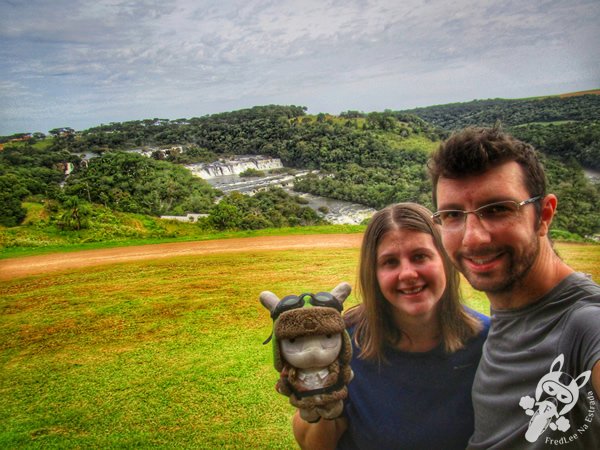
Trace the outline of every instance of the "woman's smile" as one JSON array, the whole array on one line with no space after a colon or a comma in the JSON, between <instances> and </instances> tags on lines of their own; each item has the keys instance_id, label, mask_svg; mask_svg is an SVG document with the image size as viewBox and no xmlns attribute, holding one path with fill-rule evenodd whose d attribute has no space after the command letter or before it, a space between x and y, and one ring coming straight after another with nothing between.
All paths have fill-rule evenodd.
<instances>
[{"instance_id":1,"label":"woman's smile","mask_svg":"<svg viewBox=\"0 0 600 450\"><path fill-rule=\"evenodd\" d=\"M393 308L395 317L401 321L408 316L428 318L434 315L437 304L445 290L446 284L442 258L435 246L431 235L418 231L403 229L388 231L382 238L377 250L377 278L381 292Z\"/></svg>"}]
</instances>

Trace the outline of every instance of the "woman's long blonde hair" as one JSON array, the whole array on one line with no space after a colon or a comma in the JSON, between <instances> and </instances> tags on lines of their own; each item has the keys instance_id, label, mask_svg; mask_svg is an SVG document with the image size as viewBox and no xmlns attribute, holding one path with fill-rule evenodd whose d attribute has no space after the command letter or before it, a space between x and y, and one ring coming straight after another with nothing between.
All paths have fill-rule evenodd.
<instances>
[{"instance_id":1,"label":"woman's long blonde hair","mask_svg":"<svg viewBox=\"0 0 600 450\"><path fill-rule=\"evenodd\" d=\"M431 235L435 246L442 258L447 282L438 309L442 340L445 351L451 353L463 348L468 340L478 334L482 327L481 322L464 310L460 300L459 285L459 274L450 261L443 247L440 232L431 219L431 212L423 206L413 203L399 203L387 207L377 212L371 219L363 237L358 275L357 296L362 303L350 309L344 316L347 326L354 326L354 341L360 349L359 357L371 360L384 361L384 346L398 344L402 334L393 320L392 307L384 297L378 284L376 271L377 251L380 241L387 232L393 230L409 230L421 232Z\"/></svg>"}]
</instances>

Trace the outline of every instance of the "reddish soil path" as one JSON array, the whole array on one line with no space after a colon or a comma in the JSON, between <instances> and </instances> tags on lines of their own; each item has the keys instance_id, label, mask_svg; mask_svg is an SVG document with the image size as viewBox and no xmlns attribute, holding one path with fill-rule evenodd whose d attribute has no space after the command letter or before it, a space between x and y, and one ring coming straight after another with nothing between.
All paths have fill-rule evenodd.
<instances>
[{"instance_id":1,"label":"reddish soil path","mask_svg":"<svg viewBox=\"0 0 600 450\"><path fill-rule=\"evenodd\" d=\"M360 246L362 234L336 234L258 237L248 238L238 238L219 240L160 244L92 250L8 259L0 260L0 280L9 280L34 275L86 267L150 259L156 259L180 256L199 255L234 252L326 248L351 248Z\"/></svg>"}]
</instances>

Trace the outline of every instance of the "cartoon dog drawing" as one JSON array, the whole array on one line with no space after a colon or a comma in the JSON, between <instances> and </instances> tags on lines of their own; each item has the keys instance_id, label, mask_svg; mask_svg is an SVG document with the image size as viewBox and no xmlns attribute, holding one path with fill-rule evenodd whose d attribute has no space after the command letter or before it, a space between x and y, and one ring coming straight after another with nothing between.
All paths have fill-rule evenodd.
<instances>
[{"instance_id":1,"label":"cartoon dog drawing","mask_svg":"<svg viewBox=\"0 0 600 450\"><path fill-rule=\"evenodd\" d=\"M535 442L548 427L554 430L558 429L563 432L569 429L571 425L564 415L570 411L576 404L579 396L579 389L587 383L591 375L590 370L584 372L574 379L568 374L561 371L564 364L564 355L560 354L553 362L549 373L543 376L538 383L535 394L535 400L528 396L521 397L520 406L525 410L526 414L532 416L525 436L528 442Z\"/></svg>"}]
</instances>

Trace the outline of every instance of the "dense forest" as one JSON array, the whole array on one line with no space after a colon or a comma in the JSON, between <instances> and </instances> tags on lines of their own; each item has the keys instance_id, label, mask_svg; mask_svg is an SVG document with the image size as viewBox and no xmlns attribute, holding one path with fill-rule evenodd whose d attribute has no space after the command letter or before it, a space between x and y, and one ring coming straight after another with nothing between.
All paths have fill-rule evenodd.
<instances>
[{"instance_id":1,"label":"dense forest","mask_svg":"<svg viewBox=\"0 0 600 450\"><path fill-rule=\"evenodd\" d=\"M431 123L447 130L463 128L470 125L491 126L498 120L508 127L537 122L548 123L562 121L587 121L599 118L600 106L600 95L588 94L584 95L543 97L526 99L498 99L476 100L470 102L456 103L406 110L402 113L414 114Z\"/></svg>"},{"instance_id":2,"label":"dense forest","mask_svg":"<svg viewBox=\"0 0 600 450\"><path fill-rule=\"evenodd\" d=\"M495 99L440 105L403 111L402 114L414 114L431 123L449 131L473 125L482 126L491 126L499 121L516 136L530 143L545 154L555 156L567 162L572 159L587 168L600 169L600 95L587 94L562 97L558 96L517 100Z\"/></svg>"},{"instance_id":3,"label":"dense forest","mask_svg":"<svg viewBox=\"0 0 600 450\"><path fill-rule=\"evenodd\" d=\"M321 216L303 204L302 200L279 189L251 197L234 194L221 195L201 179L192 176L181 164L207 162L234 155L264 155L280 158L286 167L319 171L296 181L295 190L359 203L379 208L396 201L414 201L430 206L431 189L425 166L430 152L455 129L468 125L491 125L500 121L505 129L537 147L544 159L551 188L560 198L559 214L555 225L557 229L583 236L597 234L600 230L600 186L584 176L582 168L600 169L600 96L585 95L576 97L516 100L487 100L402 111L371 112L347 111L335 116L327 114L307 115L306 108L298 106L263 106L196 118L171 120L157 118L103 125L79 132L68 128L50 130L50 136L22 134L0 138L5 147L0 152L1 224L8 227L18 225L26 215L20 201L27 199L51 199L57 224L65 228L85 228L85 216L94 204L120 211L154 215L199 212L210 214L200 225L215 229L245 229L322 223ZM151 158L132 153L132 149L150 150ZM74 167L73 172L65 178L65 167ZM84 154L95 154L95 158L82 160Z\"/></svg>"}]
</instances>

